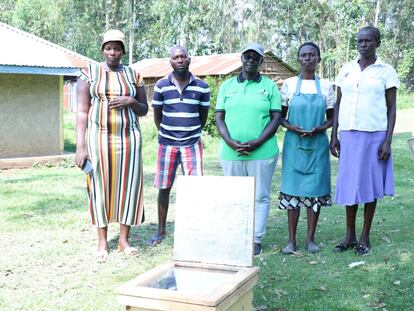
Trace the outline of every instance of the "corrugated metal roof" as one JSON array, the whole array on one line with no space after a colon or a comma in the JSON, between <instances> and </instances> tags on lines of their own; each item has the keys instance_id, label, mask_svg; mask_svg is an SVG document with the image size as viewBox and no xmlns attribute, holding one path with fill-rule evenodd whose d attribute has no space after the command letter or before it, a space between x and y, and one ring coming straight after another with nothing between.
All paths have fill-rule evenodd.
<instances>
[{"instance_id":1,"label":"corrugated metal roof","mask_svg":"<svg viewBox=\"0 0 414 311\"><path fill-rule=\"evenodd\" d=\"M191 56L190 70L193 74L198 76L221 75L227 75L241 68L241 53L230 53L228 54L224 54L201 56ZM144 59L132 65L144 78L158 78L163 77L170 73L172 69L168 58L159 58L157 59ZM276 56L270 51L265 51L266 56L274 59L292 72L296 72L296 70L291 67Z\"/></svg>"},{"instance_id":2,"label":"corrugated metal roof","mask_svg":"<svg viewBox=\"0 0 414 311\"><path fill-rule=\"evenodd\" d=\"M11 66L45 67L50 68L80 68L85 66L89 63L95 61L53 43L4 23L0 22L0 42L2 42L3 46L0 50L0 65Z\"/></svg>"},{"instance_id":3,"label":"corrugated metal roof","mask_svg":"<svg viewBox=\"0 0 414 311\"><path fill-rule=\"evenodd\" d=\"M1 65L0 66L0 73L15 74L34 74L49 75L70 76L75 77L79 76L80 72L79 68L46 67L26 66Z\"/></svg>"}]
</instances>

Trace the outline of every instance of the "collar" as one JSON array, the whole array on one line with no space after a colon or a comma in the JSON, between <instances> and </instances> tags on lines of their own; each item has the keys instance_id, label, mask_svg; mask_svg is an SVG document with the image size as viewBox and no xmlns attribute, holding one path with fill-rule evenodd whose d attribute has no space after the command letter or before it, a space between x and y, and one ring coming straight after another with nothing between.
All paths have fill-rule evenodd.
<instances>
[{"instance_id":1,"label":"collar","mask_svg":"<svg viewBox=\"0 0 414 311\"><path fill-rule=\"evenodd\" d=\"M190 84L197 79L195 77L191 72L189 72L190 76L190 79L188 84ZM170 83L174 84L173 81L173 72L172 72L168 75L168 79Z\"/></svg>"},{"instance_id":2,"label":"collar","mask_svg":"<svg viewBox=\"0 0 414 311\"><path fill-rule=\"evenodd\" d=\"M261 81L262 77L259 72L252 80L248 80L251 81L255 82L257 83ZM237 78L237 82L239 83L243 83L246 79L242 76L242 73L240 73Z\"/></svg>"},{"instance_id":3,"label":"collar","mask_svg":"<svg viewBox=\"0 0 414 311\"><path fill-rule=\"evenodd\" d=\"M120 62L118 69L120 70L113 71L107 66L106 62L101 62L100 64L103 68L105 71L110 72L121 72L123 71L125 66L121 63Z\"/></svg>"},{"instance_id":4,"label":"collar","mask_svg":"<svg viewBox=\"0 0 414 311\"><path fill-rule=\"evenodd\" d=\"M369 66L374 65L385 65L385 64L377 54L377 58L375 62L376 63L374 63ZM357 57L359 58L354 59L353 64L359 67L359 59L361 58Z\"/></svg>"}]
</instances>

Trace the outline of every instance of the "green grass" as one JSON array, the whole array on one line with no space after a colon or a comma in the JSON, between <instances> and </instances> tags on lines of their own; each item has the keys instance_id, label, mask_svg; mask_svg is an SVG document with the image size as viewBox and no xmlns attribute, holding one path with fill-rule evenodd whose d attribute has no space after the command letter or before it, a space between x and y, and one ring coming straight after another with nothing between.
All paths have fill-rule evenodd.
<instances>
[{"instance_id":1,"label":"green grass","mask_svg":"<svg viewBox=\"0 0 414 311\"><path fill-rule=\"evenodd\" d=\"M50 167L40 166L27 169L0 170L0 278L0 310L124 310L116 301L115 287L172 258L174 209L175 196L173 192L168 220L169 235L164 243L154 248L146 246L145 242L156 229L156 192L152 186L155 170L156 144L156 133L150 117L142 119L144 170L145 178L144 193L146 221L143 225L132 229L132 243L139 248L139 258L126 258L116 251L118 227L115 223L108 228L111 251L108 263L101 265L95 263L96 231L89 223L88 204L84 173L66 161ZM414 301L414 277L414 247L412 240L414 193L414 162L410 157L406 143L408 135L395 135L393 146L396 181L396 196L380 200L372 229L371 241L373 249L370 256L358 257L352 252L334 254L331 250L342 238L345 231L345 215L343 206L333 206L322 211L317 233L317 239L323 250L318 254L309 254L303 250L306 231L306 218L301 217L298 228L298 239L301 253L297 256L285 256L280 251L287 241L286 213L277 209L280 174L279 162L272 189L272 207L265 238L263 242L264 253L255 259L255 265L260 267L259 281L254 291L254 304L258 310L370 310L385 304L380 310L406 310L411 309ZM204 166L206 175L222 175L216 155L217 140L205 136ZM364 265L351 269L347 265L357 261L365 261ZM359 212L357 230L361 229L362 210ZM332 160L334 175L336 171L336 160ZM74 146L73 136L67 140Z\"/></svg>"},{"instance_id":2,"label":"green grass","mask_svg":"<svg viewBox=\"0 0 414 311\"><path fill-rule=\"evenodd\" d=\"M397 97L397 105L398 109L405 109L414 108L414 93L404 93L400 92Z\"/></svg>"},{"instance_id":3,"label":"green grass","mask_svg":"<svg viewBox=\"0 0 414 311\"><path fill-rule=\"evenodd\" d=\"M76 120L76 114L68 111L64 111L64 151L67 152L75 152L76 150L76 132L75 128Z\"/></svg>"}]
</instances>

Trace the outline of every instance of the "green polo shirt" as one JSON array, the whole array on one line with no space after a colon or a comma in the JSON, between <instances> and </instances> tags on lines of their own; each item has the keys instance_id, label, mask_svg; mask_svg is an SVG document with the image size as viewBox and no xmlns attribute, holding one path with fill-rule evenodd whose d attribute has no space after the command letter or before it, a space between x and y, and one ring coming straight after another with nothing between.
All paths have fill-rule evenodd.
<instances>
[{"instance_id":1,"label":"green polo shirt","mask_svg":"<svg viewBox=\"0 0 414 311\"><path fill-rule=\"evenodd\" d=\"M257 139L271 120L270 115L271 112L281 112L281 98L278 88L274 82L266 76L258 75L256 79L252 80L246 80L240 75L229 79L221 85L217 99L216 112L225 112L225 122L231 138L242 142L246 142L253 139ZM276 138L274 135L258 148L252 152L247 156L240 156L221 139L219 151L220 160L256 160L269 159L278 155L278 147Z\"/></svg>"}]
</instances>

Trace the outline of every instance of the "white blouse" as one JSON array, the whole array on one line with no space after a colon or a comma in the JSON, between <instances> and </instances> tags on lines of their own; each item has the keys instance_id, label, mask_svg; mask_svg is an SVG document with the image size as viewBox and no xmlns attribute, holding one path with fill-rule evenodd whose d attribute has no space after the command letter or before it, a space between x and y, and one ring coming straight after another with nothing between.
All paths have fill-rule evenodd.
<instances>
[{"instance_id":1,"label":"white blouse","mask_svg":"<svg viewBox=\"0 0 414 311\"><path fill-rule=\"evenodd\" d=\"M385 97L385 90L394 87L398 88L400 84L396 71L391 66L384 63L378 58L376 62L361 71L358 60L351 61L343 66L340 71L336 80L336 83L341 89L342 94L339 111L339 126L340 130L355 130L372 132L375 131L383 131L387 129L387 109Z\"/></svg>"},{"instance_id":2,"label":"white blouse","mask_svg":"<svg viewBox=\"0 0 414 311\"><path fill-rule=\"evenodd\" d=\"M283 83L281 88L282 106L288 106L290 101L296 90L296 86L298 81L298 77L297 76L286 79ZM327 107L327 109L332 109L335 103L335 99L333 85L331 82L325 79L320 79L321 91L322 95L325 99ZM317 92L315 80L302 80L302 83L300 92L304 94L317 94Z\"/></svg>"}]
</instances>

